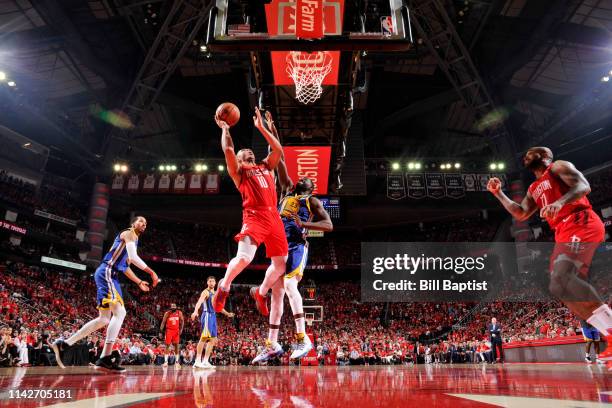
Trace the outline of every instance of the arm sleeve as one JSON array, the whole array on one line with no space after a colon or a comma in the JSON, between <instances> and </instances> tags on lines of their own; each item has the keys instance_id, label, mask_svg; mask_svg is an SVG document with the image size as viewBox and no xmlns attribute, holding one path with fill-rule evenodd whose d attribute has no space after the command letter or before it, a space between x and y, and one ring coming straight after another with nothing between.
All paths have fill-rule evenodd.
<instances>
[{"instance_id":1,"label":"arm sleeve","mask_svg":"<svg viewBox=\"0 0 612 408\"><path fill-rule=\"evenodd\" d=\"M128 254L128 258L130 259L131 263L138 267L139 269L144 270L148 267L146 263L138 256L136 247L136 243L132 241L126 243L126 247Z\"/></svg>"}]
</instances>

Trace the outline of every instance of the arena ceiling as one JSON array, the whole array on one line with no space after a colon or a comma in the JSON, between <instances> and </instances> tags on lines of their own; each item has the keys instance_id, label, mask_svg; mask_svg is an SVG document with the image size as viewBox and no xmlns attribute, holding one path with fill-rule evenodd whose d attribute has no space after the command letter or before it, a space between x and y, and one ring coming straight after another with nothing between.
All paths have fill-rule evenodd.
<instances>
[{"instance_id":1,"label":"arena ceiling","mask_svg":"<svg viewBox=\"0 0 612 408\"><path fill-rule=\"evenodd\" d=\"M364 88L355 94L355 110L362 120L366 157L461 157L494 155L501 138L490 127L510 140L515 154L534 142L573 151L579 148L572 140L580 140L581 147L609 142L612 86L601 79L612 69L612 0L434 0L449 18L449 29L463 45L479 76L477 80L493 100L487 118L480 117L462 103L460 88L449 79L442 62L419 36L413 50L400 53L371 53L363 57ZM71 177L104 172L115 158L129 160L192 157L221 157L218 141L218 131L211 118L217 104L228 99L245 107L256 103L248 89L248 54L207 54L200 52L204 29L197 32L163 82L135 120L138 127L126 133L111 124L125 119L115 114L126 105L131 88L156 41L163 38L163 25L182 1L160 0L0 0L0 68L17 86L0 85L0 121L10 129L50 148L49 170ZM243 122L234 132L238 145L250 145L252 137L247 113ZM358 1L374 14L380 1ZM430 1L412 0L408 2L415 11Z\"/></svg>"}]
</instances>

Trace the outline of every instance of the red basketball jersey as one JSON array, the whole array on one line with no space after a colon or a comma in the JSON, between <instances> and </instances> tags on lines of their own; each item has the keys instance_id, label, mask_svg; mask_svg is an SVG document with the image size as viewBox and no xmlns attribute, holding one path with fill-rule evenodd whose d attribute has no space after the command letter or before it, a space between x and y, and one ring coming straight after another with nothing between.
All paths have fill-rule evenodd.
<instances>
[{"instance_id":1,"label":"red basketball jersey","mask_svg":"<svg viewBox=\"0 0 612 408\"><path fill-rule=\"evenodd\" d=\"M551 172L552 163L540 178L530 185L528 190L531 195L540 209L547 205L551 204L567 193L569 186L562 181L559 177ZM592 208L590 203L586 196L563 206L555 218L547 217L546 220L553 230L564 219L573 213Z\"/></svg>"},{"instance_id":2,"label":"red basketball jersey","mask_svg":"<svg viewBox=\"0 0 612 408\"><path fill-rule=\"evenodd\" d=\"M277 204L277 196L274 179L272 172L264 163L249 167L243 167L241 173L241 182L239 188L243 201L243 208L256 207L272 207L276 208Z\"/></svg>"},{"instance_id":3,"label":"red basketball jersey","mask_svg":"<svg viewBox=\"0 0 612 408\"><path fill-rule=\"evenodd\" d=\"M180 311L176 310L178 311L172 312L170 312L166 320L166 330L169 331L174 331L174 330L178 331L180 327Z\"/></svg>"}]
</instances>

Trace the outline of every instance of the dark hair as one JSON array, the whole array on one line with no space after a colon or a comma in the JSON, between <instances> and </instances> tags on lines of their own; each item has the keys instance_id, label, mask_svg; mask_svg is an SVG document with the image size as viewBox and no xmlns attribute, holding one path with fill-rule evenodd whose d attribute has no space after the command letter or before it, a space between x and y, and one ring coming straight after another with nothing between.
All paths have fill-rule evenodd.
<instances>
[{"instance_id":1,"label":"dark hair","mask_svg":"<svg viewBox=\"0 0 612 408\"><path fill-rule=\"evenodd\" d=\"M216 280L215 276L211 276L213 275L207 277L207 281L210 279L215 279Z\"/></svg>"},{"instance_id":2,"label":"dark hair","mask_svg":"<svg viewBox=\"0 0 612 408\"><path fill-rule=\"evenodd\" d=\"M138 216L134 216L131 220L130 222L130 226L134 224L139 218L144 218L143 216L139 215Z\"/></svg>"}]
</instances>

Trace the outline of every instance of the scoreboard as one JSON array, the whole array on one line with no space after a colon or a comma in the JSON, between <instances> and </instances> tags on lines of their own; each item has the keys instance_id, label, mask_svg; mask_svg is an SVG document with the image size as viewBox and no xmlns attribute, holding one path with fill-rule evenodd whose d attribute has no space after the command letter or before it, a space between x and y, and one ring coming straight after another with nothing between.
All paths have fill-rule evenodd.
<instances>
[{"instance_id":1,"label":"scoreboard","mask_svg":"<svg viewBox=\"0 0 612 408\"><path fill-rule=\"evenodd\" d=\"M341 214L340 199L336 197L318 197L326 211L328 212L332 221L337 221L341 219Z\"/></svg>"}]
</instances>

